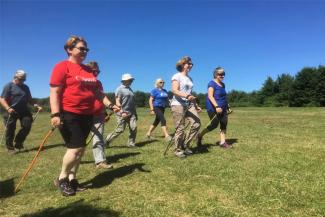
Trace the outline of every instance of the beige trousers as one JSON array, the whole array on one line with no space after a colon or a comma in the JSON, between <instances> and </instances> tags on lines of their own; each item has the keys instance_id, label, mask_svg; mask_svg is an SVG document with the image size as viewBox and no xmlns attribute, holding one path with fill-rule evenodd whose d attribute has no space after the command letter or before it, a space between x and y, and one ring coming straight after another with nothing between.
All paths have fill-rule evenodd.
<instances>
[{"instance_id":1,"label":"beige trousers","mask_svg":"<svg viewBox=\"0 0 325 217\"><path fill-rule=\"evenodd\" d=\"M194 105L191 105L187 108L181 105L173 105L171 108L175 130L174 140L175 142L175 148L178 149L184 149L190 147L190 144L194 138L196 138L200 128L201 124L199 116L196 109ZM189 123L189 127L190 127L188 132L186 136L185 133L185 121L186 119Z\"/></svg>"}]
</instances>

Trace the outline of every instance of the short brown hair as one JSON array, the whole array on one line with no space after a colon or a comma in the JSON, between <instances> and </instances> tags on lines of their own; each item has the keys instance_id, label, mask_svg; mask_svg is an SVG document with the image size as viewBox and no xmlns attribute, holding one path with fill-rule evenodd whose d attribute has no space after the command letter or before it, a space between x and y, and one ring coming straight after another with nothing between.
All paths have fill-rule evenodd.
<instances>
[{"instance_id":1,"label":"short brown hair","mask_svg":"<svg viewBox=\"0 0 325 217\"><path fill-rule=\"evenodd\" d=\"M183 66L188 63L193 61L191 59L189 56L185 56L179 60L176 64L176 68L180 73L183 69Z\"/></svg>"},{"instance_id":2,"label":"short brown hair","mask_svg":"<svg viewBox=\"0 0 325 217\"><path fill-rule=\"evenodd\" d=\"M97 62L95 61L91 61L87 63L86 66L88 66L92 71L96 69L99 69L99 66Z\"/></svg>"},{"instance_id":3,"label":"short brown hair","mask_svg":"<svg viewBox=\"0 0 325 217\"><path fill-rule=\"evenodd\" d=\"M84 38L74 35L72 35L66 42L64 46L65 51L68 53L69 56L68 49L73 49L76 45L77 43L82 42L86 45L84 46L87 46L87 43Z\"/></svg>"}]
</instances>

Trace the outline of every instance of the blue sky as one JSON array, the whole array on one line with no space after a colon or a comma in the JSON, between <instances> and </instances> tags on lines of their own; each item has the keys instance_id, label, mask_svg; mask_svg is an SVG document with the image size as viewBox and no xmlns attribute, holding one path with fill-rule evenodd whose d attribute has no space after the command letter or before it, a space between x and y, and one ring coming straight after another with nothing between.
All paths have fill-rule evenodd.
<instances>
[{"instance_id":1,"label":"blue sky","mask_svg":"<svg viewBox=\"0 0 325 217\"><path fill-rule=\"evenodd\" d=\"M132 89L148 92L152 89L156 78L161 77L167 81L165 88L170 90L170 79L176 71L175 66L178 59L185 55L192 56L194 66L190 74L194 81L194 91L206 93L207 84L212 77L213 68L223 66L226 71L225 81L227 90L241 90L249 92L260 89L267 76L274 78L283 73L294 75L305 66L325 65L325 39L325 1L302 0L298 1L244 1L187 1L183 0L165 1L106 1L102 0L40 1L11 1L0 0L0 84L1 88L12 79L14 71L21 68L28 73L27 82L34 97L47 97L49 93L49 79L53 66L58 62L67 58L62 46L71 34L81 35L87 40L90 51L85 62L94 60L99 62L101 70L100 79L104 86L105 92L113 92L120 83L121 74L129 72L136 78Z\"/></svg>"}]
</instances>

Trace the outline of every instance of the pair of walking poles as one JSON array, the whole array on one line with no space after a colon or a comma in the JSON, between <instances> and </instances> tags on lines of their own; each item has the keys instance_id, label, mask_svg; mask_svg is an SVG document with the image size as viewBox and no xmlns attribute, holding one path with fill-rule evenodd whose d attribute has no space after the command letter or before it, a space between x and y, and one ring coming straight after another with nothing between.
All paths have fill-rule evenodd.
<instances>
[{"instance_id":1,"label":"pair of walking poles","mask_svg":"<svg viewBox=\"0 0 325 217\"><path fill-rule=\"evenodd\" d=\"M41 143L39 147L37 152L29 165L25 171L23 175L17 185L14 191L16 194L19 190L19 189L23 182L27 177L32 168L36 162L37 158L42 150L44 149L44 146L49 137L51 136L57 127L52 127L47 133ZM114 112L110 113L105 117L106 122L110 119L110 117ZM87 142L86 144L88 145L93 138L95 134L94 132L91 137ZM97 131L105 122L104 122L100 124L96 129ZM37 114L35 117L36 118Z\"/></svg>"}]
</instances>

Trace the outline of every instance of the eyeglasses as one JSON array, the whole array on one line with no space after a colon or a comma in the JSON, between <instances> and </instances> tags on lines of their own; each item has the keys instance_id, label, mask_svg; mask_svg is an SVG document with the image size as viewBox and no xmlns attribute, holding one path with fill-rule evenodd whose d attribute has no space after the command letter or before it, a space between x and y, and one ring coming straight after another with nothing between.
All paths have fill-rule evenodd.
<instances>
[{"instance_id":1,"label":"eyeglasses","mask_svg":"<svg viewBox=\"0 0 325 217\"><path fill-rule=\"evenodd\" d=\"M193 63L192 62L188 62L187 64L193 66Z\"/></svg>"},{"instance_id":2,"label":"eyeglasses","mask_svg":"<svg viewBox=\"0 0 325 217\"><path fill-rule=\"evenodd\" d=\"M159 83L166 83L164 81L160 81Z\"/></svg>"},{"instance_id":3,"label":"eyeglasses","mask_svg":"<svg viewBox=\"0 0 325 217\"><path fill-rule=\"evenodd\" d=\"M82 52L89 52L89 49L85 47L74 47L77 49L81 51Z\"/></svg>"},{"instance_id":4,"label":"eyeglasses","mask_svg":"<svg viewBox=\"0 0 325 217\"><path fill-rule=\"evenodd\" d=\"M219 76L224 77L225 75L225 73L221 73L219 74L218 72L217 76Z\"/></svg>"}]
</instances>

